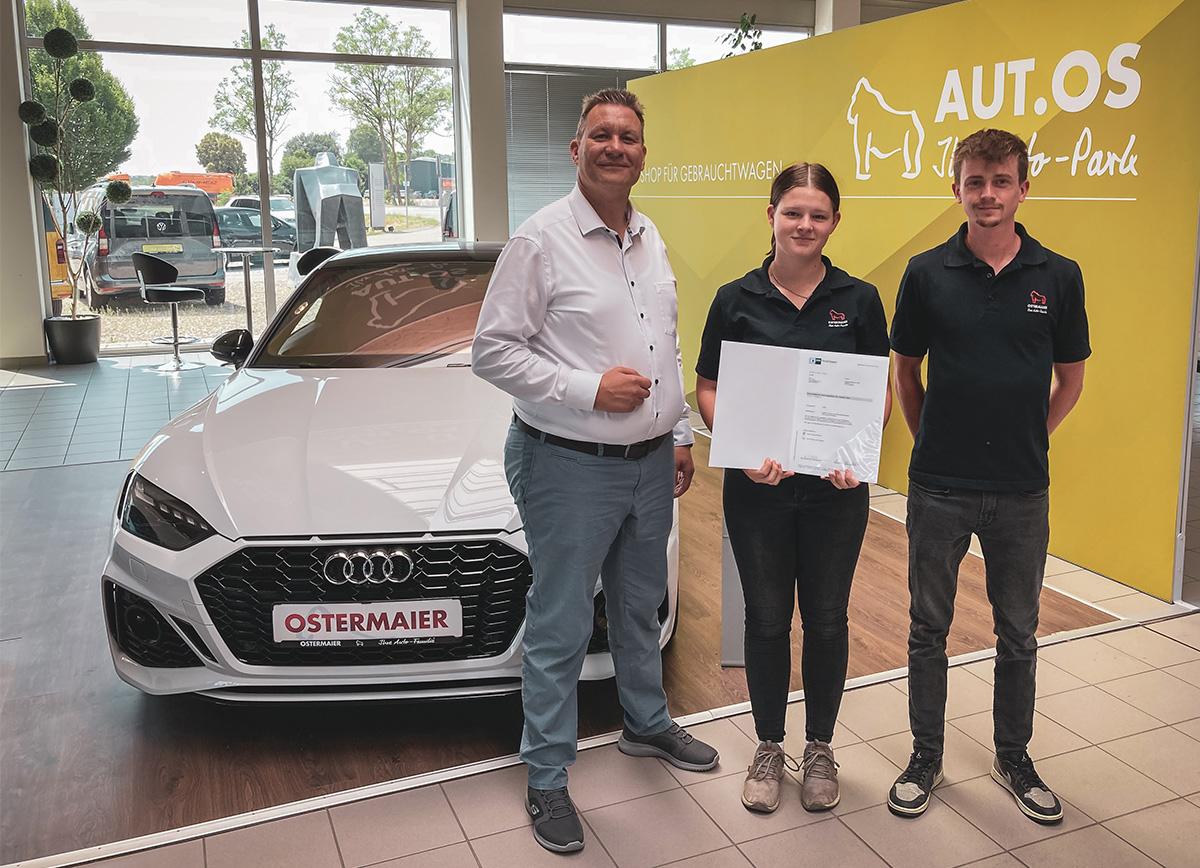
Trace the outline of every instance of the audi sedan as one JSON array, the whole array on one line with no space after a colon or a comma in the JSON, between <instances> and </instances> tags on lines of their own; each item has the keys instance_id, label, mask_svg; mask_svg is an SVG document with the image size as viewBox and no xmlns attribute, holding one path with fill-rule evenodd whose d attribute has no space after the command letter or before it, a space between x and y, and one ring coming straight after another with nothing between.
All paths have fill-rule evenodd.
<instances>
[{"instance_id":1,"label":"audi sedan","mask_svg":"<svg viewBox=\"0 0 1200 868\"><path fill-rule=\"evenodd\" d=\"M161 429L135 459L120 494L102 588L112 658L121 679L150 694L196 693L225 700L267 700L468 697L519 690L525 597L532 577L522 525L504 477L502 450L512 411L509 397L470 373L470 342L500 245L446 245L307 252L297 265L304 278L256 343L244 329L225 333L214 343L213 354L237 367L220 388ZM611 678L603 592L597 583L593 634L583 672L584 679ZM669 590L659 609L662 645L673 635L677 607L677 527L669 548Z\"/></svg>"}]
</instances>

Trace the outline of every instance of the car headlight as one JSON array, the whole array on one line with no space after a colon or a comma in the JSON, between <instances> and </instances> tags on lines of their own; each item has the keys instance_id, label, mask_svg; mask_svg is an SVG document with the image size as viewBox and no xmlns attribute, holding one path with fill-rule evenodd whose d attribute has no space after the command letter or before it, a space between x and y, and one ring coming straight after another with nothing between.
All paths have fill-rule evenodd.
<instances>
[{"instance_id":1,"label":"car headlight","mask_svg":"<svg viewBox=\"0 0 1200 868\"><path fill-rule=\"evenodd\" d=\"M134 473L125 492L120 511L120 526L133 535L171 550L180 551L216 533L210 525L189 506L139 475Z\"/></svg>"}]
</instances>

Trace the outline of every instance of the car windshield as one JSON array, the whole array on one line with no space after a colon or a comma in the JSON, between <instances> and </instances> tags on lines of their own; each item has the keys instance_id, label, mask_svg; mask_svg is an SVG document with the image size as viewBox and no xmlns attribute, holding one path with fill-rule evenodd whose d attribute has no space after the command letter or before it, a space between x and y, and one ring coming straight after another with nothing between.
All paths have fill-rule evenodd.
<instances>
[{"instance_id":1,"label":"car windshield","mask_svg":"<svg viewBox=\"0 0 1200 868\"><path fill-rule=\"evenodd\" d=\"M269 201L271 210L292 210L294 206L292 202L289 199L281 197L272 197Z\"/></svg>"},{"instance_id":2,"label":"car windshield","mask_svg":"<svg viewBox=\"0 0 1200 868\"><path fill-rule=\"evenodd\" d=\"M253 365L257 367L297 367L346 368L408 366L469 348L494 261L444 261L361 265L322 268L295 293L270 330L264 347Z\"/></svg>"}]
</instances>

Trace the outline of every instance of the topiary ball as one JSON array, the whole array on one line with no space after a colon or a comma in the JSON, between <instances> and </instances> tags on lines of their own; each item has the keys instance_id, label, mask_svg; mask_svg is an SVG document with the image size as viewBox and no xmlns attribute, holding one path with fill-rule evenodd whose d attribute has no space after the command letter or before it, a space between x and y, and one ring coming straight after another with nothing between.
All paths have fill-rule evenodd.
<instances>
[{"instance_id":1,"label":"topiary ball","mask_svg":"<svg viewBox=\"0 0 1200 868\"><path fill-rule=\"evenodd\" d=\"M19 106L18 113L22 122L28 125L38 124L46 119L46 112L44 106L39 102L35 100L23 101Z\"/></svg>"},{"instance_id":2,"label":"topiary ball","mask_svg":"<svg viewBox=\"0 0 1200 868\"><path fill-rule=\"evenodd\" d=\"M96 212L84 210L77 213L75 221L76 227L82 232L89 235L98 231L102 225L102 218Z\"/></svg>"},{"instance_id":3,"label":"topiary ball","mask_svg":"<svg viewBox=\"0 0 1200 868\"><path fill-rule=\"evenodd\" d=\"M29 162L31 175L36 182L47 185L52 185L57 183L59 176L59 161L51 154L39 154L32 157Z\"/></svg>"},{"instance_id":4,"label":"topiary ball","mask_svg":"<svg viewBox=\"0 0 1200 868\"><path fill-rule=\"evenodd\" d=\"M78 51L77 40L70 32L63 28L54 28L46 33L43 40L43 46L46 52L55 58L64 59L74 56Z\"/></svg>"},{"instance_id":5,"label":"topiary ball","mask_svg":"<svg viewBox=\"0 0 1200 868\"><path fill-rule=\"evenodd\" d=\"M122 180L115 180L108 183L105 189L105 195L108 201L115 205L121 205L131 200L132 192L130 184Z\"/></svg>"},{"instance_id":6,"label":"topiary ball","mask_svg":"<svg viewBox=\"0 0 1200 868\"><path fill-rule=\"evenodd\" d=\"M90 80L81 77L71 81L68 87L68 91L73 98L80 102L85 102L93 100L96 94L95 87Z\"/></svg>"},{"instance_id":7,"label":"topiary ball","mask_svg":"<svg viewBox=\"0 0 1200 868\"><path fill-rule=\"evenodd\" d=\"M48 119L40 123L30 127L29 132L30 138L37 144L44 147L52 148L59 142L59 126L56 120Z\"/></svg>"}]
</instances>

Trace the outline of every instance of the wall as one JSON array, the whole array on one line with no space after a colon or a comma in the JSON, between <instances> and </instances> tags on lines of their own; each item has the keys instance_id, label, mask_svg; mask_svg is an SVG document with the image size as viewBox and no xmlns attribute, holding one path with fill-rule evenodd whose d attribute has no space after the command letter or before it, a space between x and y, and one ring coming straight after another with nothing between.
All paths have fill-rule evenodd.
<instances>
[{"instance_id":1,"label":"wall","mask_svg":"<svg viewBox=\"0 0 1200 868\"><path fill-rule=\"evenodd\" d=\"M1108 0L970 0L953 5L634 82L648 109L651 149L635 199L664 232L679 281L681 335L689 383L704 319L715 288L760 263L770 242L764 210L771 179L779 167L804 158L826 163L841 184L843 219L827 250L835 262L878 286L891 316L897 284L909 257L950 237L965 218L950 194L946 165L955 139L986 125L1008 128L1032 141L1036 175L1018 217L1045 245L1079 261L1086 279L1093 351L1082 402L1052 438L1052 553L1164 599L1177 592L1181 565L1179 480L1190 423L1191 346L1200 182L1200 58L1191 42L1200 27L1200 0L1151 0L1131 5ZM885 436L882 483L904 491L911 439L896 413ZM994 101L997 63L1004 97Z\"/></svg>"}]
</instances>

